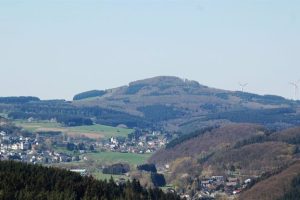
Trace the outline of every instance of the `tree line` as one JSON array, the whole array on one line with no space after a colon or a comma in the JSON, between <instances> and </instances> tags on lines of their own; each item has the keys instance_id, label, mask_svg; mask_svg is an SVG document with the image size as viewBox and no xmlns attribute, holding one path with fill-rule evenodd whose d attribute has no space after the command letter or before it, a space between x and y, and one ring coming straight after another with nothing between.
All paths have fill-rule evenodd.
<instances>
[{"instance_id":1,"label":"tree line","mask_svg":"<svg viewBox=\"0 0 300 200\"><path fill-rule=\"evenodd\" d=\"M0 161L0 200L5 199L16 200L20 199L25 200L92 200L96 199L103 200L142 200L146 199L151 200L180 200L179 196L173 193L165 193L161 190L157 188L153 188L147 189L142 187L139 182L135 180L126 182L126 183L117 185L113 180L105 181L96 180L91 177L83 177L76 173L61 169L28 164L10 161Z\"/></svg>"},{"instance_id":2,"label":"tree line","mask_svg":"<svg viewBox=\"0 0 300 200\"><path fill-rule=\"evenodd\" d=\"M216 126L214 127L209 127L203 128L194 132L193 132L189 134L185 134L181 135L178 137L174 139L167 144L165 148L168 149L170 149L176 146L177 145L182 143L186 141L199 136L206 133L211 131L216 128L218 127Z\"/></svg>"},{"instance_id":3,"label":"tree line","mask_svg":"<svg viewBox=\"0 0 300 200\"><path fill-rule=\"evenodd\" d=\"M84 92L78 94L73 97L73 100L81 100L94 97L99 97L104 95L105 93L106 95L106 92L102 90L93 90Z\"/></svg>"},{"instance_id":4,"label":"tree line","mask_svg":"<svg viewBox=\"0 0 300 200\"><path fill-rule=\"evenodd\" d=\"M19 104L31 102L37 101L41 101L40 100L38 97L34 97L28 96L29 97L23 96L19 97L0 97L0 103L7 104Z\"/></svg>"},{"instance_id":5,"label":"tree line","mask_svg":"<svg viewBox=\"0 0 300 200\"><path fill-rule=\"evenodd\" d=\"M291 185L291 188L285 193L283 197L278 200L298 200L300 197L300 174L297 175L297 176L293 178Z\"/></svg>"},{"instance_id":6,"label":"tree line","mask_svg":"<svg viewBox=\"0 0 300 200\"><path fill-rule=\"evenodd\" d=\"M124 124L131 128L138 127L145 128L153 126L148 119L141 117L132 115L122 112L95 106L87 107L81 107L72 105L70 102L62 101L33 101L25 103L19 104L0 104L0 112L7 113L9 118L16 119L26 119L33 118L37 120L50 120L54 118L59 122L67 126L91 125L93 122L96 123L113 126L116 126L120 124Z\"/></svg>"}]
</instances>

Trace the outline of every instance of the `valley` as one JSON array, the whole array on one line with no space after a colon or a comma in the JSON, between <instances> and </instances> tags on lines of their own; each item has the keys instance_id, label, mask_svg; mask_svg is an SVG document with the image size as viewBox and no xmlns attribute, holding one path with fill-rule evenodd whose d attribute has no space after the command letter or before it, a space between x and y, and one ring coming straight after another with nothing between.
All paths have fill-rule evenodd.
<instances>
[{"instance_id":1,"label":"valley","mask_svg":"<svg viewBox=\"0 0 300 200\"><path fill-rule=\"evenodd\" d=\"M283 177L291 169L297 168L300 155L300 102L272 95L260 95L236 91L229 91L207 87L196 82L175 77L162 76L133 82L128 85L112 89L88 91L75 95L73 101L59 100L41 100L35 97L0 97L1 122L0 126L1 160L12 160L72 170L101 180L113 177L118 184L122 184L129 180L137 179L145 187L161 187L165 191L178 194L184 199L255 199L251 191L263 195L262 189L268 186L268 190L273 191L270 181L274 176ZM289 186L298 174L292 173L284 184L294 195L294 188ZM285 190L275 194L278 200L287 194Z\"/></svg>"}]
</instances>

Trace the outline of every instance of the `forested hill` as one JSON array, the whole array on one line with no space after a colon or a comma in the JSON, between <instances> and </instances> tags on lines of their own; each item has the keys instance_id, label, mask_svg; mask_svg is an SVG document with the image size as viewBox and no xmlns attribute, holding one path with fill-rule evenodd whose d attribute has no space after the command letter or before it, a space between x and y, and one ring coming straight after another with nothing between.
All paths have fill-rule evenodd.
<instances>
[{"instance_id":1,"label":"forested hill","mask_svg":"<svg viewBox=\"0 0 300 200\"><path fill-rule=\"evenodd\" d=\"M76 173L56 168L48 168L40 166L8 161L0 161L0 199L3 200L60 200L90 200L94 199L109 200L142 200L146 199L153 200L174 200L180 198L174 194L165 194L159 189L148 189L142 188L138 181L134 181L121 185L116 185L112 179L109 182L96 180L90 177L83 177Z\"/></svg>"},{"instance_id":2,"label":"forested hill","mask_svg":"<svg viewBox=\"0 0 300 200\"><path fill-rule=\"evenodd\" d=\"M225 123L229 121L234 122L257 123L271 126L272 127L281 127L285 128L291 125L300 124L299 102L286 99L282 97L274 95L261 95L238 91L230 91L208 87L197 82L170 76L160 76L132 82L128 85L112 89L100 90L93 90L75 95L73 104L79 106L97 106L122 112L141 117L147 121L155 124L162 123L167 127L176 127L180 129L191 129L187 131L192 131L212 123Z\"/></svg>"},{"instance_id":3,"label":"forested hill","mask_svg":"<svg viewBox=\"0 0 300 200\"><path fill-rule=\"evenodd\" d=\"M286 169L278 173L273 175L274 176L267 177L259 182L249 189L240 195L239 200L254 200L258 199L271 200L299 200L300 196L300 162L298 161L293 164Z\"/></svg>"},{"instance_id":4,"label":"forested hill","mask_svg":"<svg viewBox=\"0 0 300 200\"><path fill-rule=\"evenodd\" d=\"M0 103L7 104L19 104L31 102L37 102L41 100L37 97L25 96L27 97L23 96L19 96L21 97L0 97Z\"/></svg>"},{"instance_id":5,"label":"forested hill","mask_svg":"<svg viewBox=\"0 0 300 200\"><path fill-rule=\"evenodd\" d=\"M260 95L238 91L230 91L212 88L202 85L196 81L184 80L177 77L161 76L132 82L128 85L112 89L100 90L92 90L75 95L73 101L55 100L51 100L45 101L35 97L6 97L0 98L0 114L4 114L13 119L26 119L33 118L39 120L50 120L55 119L59 122L68 126L89 125L93 123L115 126L123 124L131 128L145 128L164 129L170 132L181 132L188 133L204 127L208 127L214 125L220 125L232 122L237 123L254 123L267 126L272 129L283 129L300 125L300 101L292 101L279 96L271 95Z\"/></svg>"},{"instance_id":6,"label":"forested hill","mask_svg":"<svg viewBox=\"0 0 300 200\"><path fill-rule=\"evenodd\" d=\"M287 192L287 195L292 195L300 194L300 190L299 177L294 189L289 185L294 177L299 174L300 142L300 127L293 128L282 131L273 132L264 127L253 124L230 124L197 131L192 134L180 136L171 142L165 147L153 154L148 163L155 163L157 166L167 170L166 177L168 184L173 184L180 188L184 188L189 191L193 183L193 177L205 178L217 175L238 177L242 180L248 178L255 180L259 177L270 176L285 169L294 163L298 163L296 169L292 171L297 173L291 175L288 183L286 179L289 173L283 173L286 175L277 176L276 181L276 187L273 187L274 180L267 182L268 186L261 184L245 193L249 198L240 198L250 200L258 199L271 200L278 198L263 198L263 196L255 192L258 191L267 196L275 195L279 198ZM282 187L288 185L290 187ZM291 190L290 194L287 190Z\"/></svg>"}]
</instances>

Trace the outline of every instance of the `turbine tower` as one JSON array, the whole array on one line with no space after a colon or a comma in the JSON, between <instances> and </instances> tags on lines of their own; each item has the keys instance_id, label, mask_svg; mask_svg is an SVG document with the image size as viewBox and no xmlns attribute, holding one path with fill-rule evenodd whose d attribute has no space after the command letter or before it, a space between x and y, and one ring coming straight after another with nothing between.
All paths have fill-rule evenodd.
<instances>
[{"instance_id":1,"label":"turbine tower","mask_svg":"<svg viewBox=\"0 0 300 200\"><path fill-rule=\"evenodd\" d=\"M291 84L294 88L294 100L297 100L298 98L299 84L300 80L299 80L295 82L290 82L290 86Z\"/></svg>"},{"instance_id":2,"label":"turbine tower","mask_svg":"<svg viewBox=\"0 0 300 200\"><path fill-rule=\"evenodd\" d=\"M244 92L244 88L249 84L247 83L239 83L240 88L241 86L241 91Z\"/></svg>"}]
</instances>

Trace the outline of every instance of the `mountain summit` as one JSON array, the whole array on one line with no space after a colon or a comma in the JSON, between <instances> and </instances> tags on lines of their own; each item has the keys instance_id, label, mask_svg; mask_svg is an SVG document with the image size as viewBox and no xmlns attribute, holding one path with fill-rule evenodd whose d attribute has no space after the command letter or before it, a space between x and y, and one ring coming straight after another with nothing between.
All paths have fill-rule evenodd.
<instances>
[{"instance_id":1,"label":"mountain summit","mask_svg":"<svg viewBox=\"0 0 300 200\"><path fill-rule=\"evenodd\" d=\"M271 95L260 95L238 91L230 91L212 88L202 85L198 82L171 76L160 76L132 82L128 85L112 89L100 90L94 90L78 94L74 98L73 104L80 106L96 106L126 113L144 118L150 121L154 124L160 124L177 129L180 127L184 127L192 125L200 126L212 123L245 122L272 124L279 122L285 126L285 119L276 118L277 114L292 116L294 117L298 112L298 103L279 96ZM269 112L276 113L272 118L266 118Z\"/></svg>"}]
</instances>

